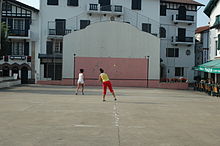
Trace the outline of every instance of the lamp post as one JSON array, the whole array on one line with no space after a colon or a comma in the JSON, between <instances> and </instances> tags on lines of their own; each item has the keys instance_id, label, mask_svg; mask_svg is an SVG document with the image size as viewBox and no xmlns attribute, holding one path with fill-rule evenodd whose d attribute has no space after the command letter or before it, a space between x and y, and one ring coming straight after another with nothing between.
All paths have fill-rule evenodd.
<instances>
[{"instance_id":1,"label":"lamp post","mask_svg":"<svg viewBox=\"0 0 220 146\"><path fill-rule=\"evenodd\" d=\"M73 85L75 85L75 60L76 54L74 52L73 57L74 64L73 71Z\"/></svg>"},{"instance_id":2,"label":"lamp post","mask_svg":"<svg viewBox=\"0 0 220 146\"><path fill-rule=\"evenodd\" d=\"M147 56L147 88L149 88L149 66L150 56Z\"/></svg>"}]
</instances>

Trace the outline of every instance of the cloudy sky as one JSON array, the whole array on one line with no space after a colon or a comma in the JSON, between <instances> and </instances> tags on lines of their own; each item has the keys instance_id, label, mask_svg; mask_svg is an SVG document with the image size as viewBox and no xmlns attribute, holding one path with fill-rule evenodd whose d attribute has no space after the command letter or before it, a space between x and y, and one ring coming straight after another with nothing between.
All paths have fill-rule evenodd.
<instances>
[{"instance_id":1,"label":"cloudy sky","mask_svg":"<svg viewBox=\"0 0 220 146\"><path fill-rule=\"evenodd\" d=\"M208 21L209 21L208 17L203 13L204 7L201 7L198 12L198 26L201 26L208 25ZM39 9L39 0L17 0L19 1L34 7ZM207 4L209 0L196 0L196 1L201 3L205 5Z\"/></svg>"}]
</instances>

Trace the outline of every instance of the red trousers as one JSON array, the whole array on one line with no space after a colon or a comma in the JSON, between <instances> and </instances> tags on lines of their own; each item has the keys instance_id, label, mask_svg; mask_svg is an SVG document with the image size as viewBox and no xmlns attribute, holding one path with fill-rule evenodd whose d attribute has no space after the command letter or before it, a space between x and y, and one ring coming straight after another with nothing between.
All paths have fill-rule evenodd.
<instances>
[{"instance_id":1,"label":"red trousers","mask_svg":"<svg viewBox=\"0 0 220 146\"><path fill-rule=\"evenodd\" d=\"M111 82L109 81L105 81L105 83L104 81L102 85L103 87L103 94L106 95L107 90L107 86L112 94L114 92L112 86Z\"/></svg>"}]
</instances>

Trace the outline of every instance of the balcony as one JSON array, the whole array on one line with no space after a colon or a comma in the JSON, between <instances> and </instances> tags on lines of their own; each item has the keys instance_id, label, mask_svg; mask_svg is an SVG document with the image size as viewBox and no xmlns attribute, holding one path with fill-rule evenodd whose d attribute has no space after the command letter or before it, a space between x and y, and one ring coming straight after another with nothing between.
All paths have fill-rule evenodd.
<instances>
[{"instance_id":1,"label":"balcony","mask_svg":"<svg viewBox=\"0 0 220 146\"><path fill-rule=\"evenodd\" d=\"M11 39L30 39L30 30L25 30L13 29L9 29L8 34L8 38Z\"/></svg>"},{"instance_id":2,"label":"balcony","mask_svg":"<svg viewBox=\"0 0 220 146\"><path fill-rule=\"evenodd\" d=\"M18 65L25 63L29 64L30 66L31 64L31 56L17 55L12 55L10 56L3 56L0 60L0 64L7 63L11 64L16 63L20 64Z\"/></svg>"},{"instance_id":3,"label":"balcony","mask_svg":"<svg viewBox=\"0 0 220 146\"><path fill-rule=\"evenodd\" d=\"M173 36L171 40L171 43L174 45L179 45L177 44L182 45L191 45L195 44L195 42L194 37L188 37L182 38Z\"/></svg>"},{"instance_id":4,"label":"balcony","mask_svg":"<svg viewBox=\"0 0 220 146\"><path fill-rule=\"evenodd\" d=\"M104 6L100 6L100 4L88 4L87 8L87 12L90 14L102 14L117 15L122 15L123 13L123 7L119 5L112 5Z\"/></svg>"},{"instance_id":5,"label":"balcony","mask_svg":"<svg viewBox=\"0 0 220 146\"><path fill-rule=\"evenodd\" d=\"M176 15L172 15L172 21L173 19L174 23L178 24L176 23L187 23L189 25L194 24L192 23L196 23L195 22L194 16L190 15L186 15L186 17L184 18L180 18L178 14Z\"/></svg>"},{"instance_id":6,"label":"balcony","mask_svg":"<svg viewBox=\"0 0 220 146\"><path fill-rule=\"evenodd\" d=\"M67 29L64 31L58 31L55 29L50 29L49 27L49 30L48 35L54 36L52 35L62 36L66 35L70 33L71 33L72 30L71 29Z\"/></svg>"}]
</instances>

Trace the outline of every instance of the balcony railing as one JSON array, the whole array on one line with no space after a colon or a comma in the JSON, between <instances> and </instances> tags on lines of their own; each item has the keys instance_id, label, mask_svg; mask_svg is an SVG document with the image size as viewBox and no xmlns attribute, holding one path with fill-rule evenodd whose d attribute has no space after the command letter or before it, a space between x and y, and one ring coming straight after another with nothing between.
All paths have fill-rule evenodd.
<instances>
[{"instance_id":1,"label":"balcony railing","mask_svg":"<svg viewBox=\"0 0 220 146\"><path fill-rule=\"evenodd\" d=\"M123 13L123 7L119 5L112 5L104 6L100 6L100 4L88 4L88 13L97 13L101 14L105 13L114 14L119 14Z\"/></svg>"},{"instance_id":2,"label":"balcony railing","mask_svg":"<svg viewBox=\"0 0 220 146\"><path fill-rule=\"evenodd\" d=\"M10 64L16 63L20 64L24 63L28 63L31 62L31 56L17 55L11 55L7 56L3 56L3 57L0 61L0 63L10 62Z\"/></svg>"},{"instance_id":3,"label":"balcony railing","mask_svg":"<svg viewBox=\"0 0 220 146\"><path fill-rule=\"evenodd\" d=\"M80 14L71 18L67 19L65 23L59 27L57 25L56 21L49 21L48 24L48 37L59 37L57 38L63 37L63 35L69 34L69 33L80 30L86 27L82 27L80 19L81 20L83 20L88 17L88 15L91 11L91 15L95 13L92 12L96 11L97 14L93 17L88 18L88 22L85 23L89 25L100 22L112 21L124 23L127 23L137 28L138 30L143 31L143 24L145 24L149 25L149 31L146 32L149 33L158 37L159 37L159 30L160 26L159 22L155 21L155 20L140 14L139 13L128 8L116 5L103 9L101 9L106 11L101 11L99 4L89 4L88 11L83 12ZM105 15L105 14L109 15L103 18L101 14ZM56 30L57 27L60 30ZM122 12L124 14L119 14ZM112 11L114 11L113 15ZM110 15L107 14L111 13L110 14ZM101 13L100 15L98 14Z\"/></svg>"},{"instance_id":4,"label":"balcony railing","mask_svg":"<svg viewBox=\"0 0 220 146\"><path fill-rule=\"evenodd\" d=\"M98 4L89 4L89 10L92 11L98 11Z\"/></svg>"},{"instance_id":5,"label":"balcony railing","mask_svg":"<svg viewBox=\"0 0 220 146\"><path fill-rule=\"evenodd\" d=\"M55 29L49 29L49 35L62 35L60 36L66 35L70 33L71 33L72 30L71 29L67 29L63 32L59 32Z\"/></svg>"},{"instance_id":6,"label":"balcony railing","mask_svg":"<svg viewBox=\"0 0 220 146\"><path fill-rule=\"evenodd\" d=\"M9 32L9 36L15 36L28 37L28 30L24 30L14 29L9 29L8 34Z\"/></svg>"},{"instance_id":7,"label":"balcony railing","mask_svg":"<svg viewBox=\"0 0 220 146\"><path fill-rule=\"evenodd\" d=\"M172 37L172 44L181 44L190 45L194 44L194 37L186 37L182 38L177 36L178 37Z\"/></svg>"},{"instance_id":8,"label":"balcony railing","mask_svg":"<svg viewBox=\"0 0 220 146\"><path fill-rule=\"evenodd\" d=\"M178 15L176 15L177 20L190 21L194 21L194 16L188 15L187 14L185 18L178 17L180 16Z\"/></svg>"},{"instance_id":9,"label":"balcony railing","mask_svg":"<svg viewBox=\"0 0 220 146\"><path fill-rule=\"evenodd\" d=\"M193 42L193 37L186 37L182 39L180 37L176 37L176 42Z\"/></svg>"},{"instance_id":10,"label":"balcony railing","mask_svg":"<svg viewBox=\"0 0 220 146\"><path fill-rule=\"evenodd\" d=\"M172 15L172 20L176 23L186 23L190 24L195 23L195 21L194 16L190 15L186 15L186 17L184 18L180 17L177 13L177 15Z\"/></svg>"}]
</instances>

